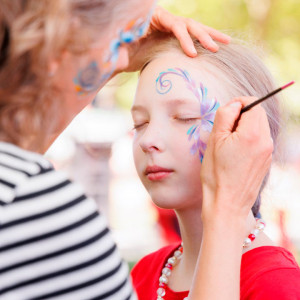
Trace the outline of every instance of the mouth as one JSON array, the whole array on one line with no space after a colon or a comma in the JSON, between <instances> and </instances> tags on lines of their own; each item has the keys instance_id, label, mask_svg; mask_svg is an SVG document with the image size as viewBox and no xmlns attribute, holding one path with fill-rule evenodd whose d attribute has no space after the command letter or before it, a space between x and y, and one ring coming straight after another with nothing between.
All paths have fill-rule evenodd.
<instances>
[{"instance_id":1,"label":"mouth","mask_svg":"<svg viewBox=\"0 0 300 300\"><path fill-rule=\"evenodd\" d=\"M158 181L166 178L170 176L174 171L171 169L169 169L153 165L155 166L149 166L146 168L144 173L149 180L152 181Z\"/></svg>"}]
</instances>

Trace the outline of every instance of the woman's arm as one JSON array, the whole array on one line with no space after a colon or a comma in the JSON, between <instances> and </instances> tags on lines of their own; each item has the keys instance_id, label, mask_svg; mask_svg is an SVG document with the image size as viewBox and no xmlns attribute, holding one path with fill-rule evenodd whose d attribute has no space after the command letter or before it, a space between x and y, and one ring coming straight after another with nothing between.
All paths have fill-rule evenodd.
<instances>
[{"instance_id":1,"label":"woman's arm","mask_svg":"<svg viewBox=\"0 0 300 300\"><path fill-rule=\"evenodd\" d=\"M190 293L189 300L236 300L240 299L240 269L243 240L246 236L246 220L257 195L263 179L270 167L272 156L273 146L266 114L262 107L256 106L248 112L242 115L236 128L236 120L238 120L241 107L254 100L253 98L239 98L235 102L220 108L217 112L213 130L210 137L204 158L201 173L203 188L203 206L202 210L203 230L203 238L192 288Z\"/></svg>"}]
</instances>

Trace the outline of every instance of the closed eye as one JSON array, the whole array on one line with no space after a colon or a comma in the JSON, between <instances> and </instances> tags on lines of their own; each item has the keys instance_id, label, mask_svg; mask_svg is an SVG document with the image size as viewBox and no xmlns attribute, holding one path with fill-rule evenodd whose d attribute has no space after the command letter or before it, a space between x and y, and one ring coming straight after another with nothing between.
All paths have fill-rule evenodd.
<instances>
[{"instance_id":1,"label":"closed eye","mask_svg":"<svg viewBox=\"0 0 300 300\"><path fill-rule=\"evenodd\" d=\"M200 117L185 118L181 118L177 117L176 120L177 120L184 123L188 123L195 122L201 119Z\"/></svg>"},{"instance_id":2,"label":"closed eye","mask_svg":"<svg viewBox=\"0 0 300 300\"><path fill-rule=\"evenodd\" d=\"M145 124L146 126L147 122L143 122L145 123L135 124L134 125L132 129L132 130L136 130L141 129Z\"/></svg>"}]
</instances>

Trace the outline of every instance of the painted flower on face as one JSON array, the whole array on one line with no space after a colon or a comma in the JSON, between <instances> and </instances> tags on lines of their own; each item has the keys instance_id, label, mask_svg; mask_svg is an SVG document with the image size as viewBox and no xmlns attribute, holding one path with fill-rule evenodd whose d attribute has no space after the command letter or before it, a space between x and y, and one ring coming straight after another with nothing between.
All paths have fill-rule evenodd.
<instances>
[{"instance_id":1,"label":"painted flower on face","mask_svg":"<svg viewBox=\"0 0 300 300\"><path fill-rule=\"evenodd\" d=\"M192 79L188 72L179 68L175 68L173 69L169 69L165 72L161 72L156 80L156 89L159 94L165 94L169 92L172 88L172 84L171 80L165 78L165 76L170 75L175 75L180 77L186 82L186 86L195 96L199 102L200 106L200 124L192 126L187 132L189 140L193 140L193 144L190 151L194 156L197 152L202 163L204 153L206 148L206 144L200 139L200 130L211 132L214 122L216 111L220 105L218 101L214 98L208 98L207 92L207 88L201 83L198 85L195 80Z\"/></svg>"}]
</instances>

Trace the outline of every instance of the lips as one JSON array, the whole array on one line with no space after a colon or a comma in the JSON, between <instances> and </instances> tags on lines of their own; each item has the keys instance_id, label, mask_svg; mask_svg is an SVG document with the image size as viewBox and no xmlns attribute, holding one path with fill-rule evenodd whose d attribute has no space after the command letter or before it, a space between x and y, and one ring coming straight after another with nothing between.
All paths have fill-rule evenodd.
<instances>
[{"instance_id":1,"label":"lips","mask_svg":"<svg viewBox=\"0 0 300 300\"><path fill-rule=\"evenodd\" d=\"M171 175L172 172L173 174L173 170L153 165L155 166L148 166L145 170L145 174L149 180L154 181L161 180Z\"/></svg>"}]
</instances>

